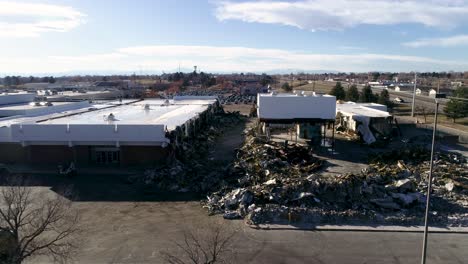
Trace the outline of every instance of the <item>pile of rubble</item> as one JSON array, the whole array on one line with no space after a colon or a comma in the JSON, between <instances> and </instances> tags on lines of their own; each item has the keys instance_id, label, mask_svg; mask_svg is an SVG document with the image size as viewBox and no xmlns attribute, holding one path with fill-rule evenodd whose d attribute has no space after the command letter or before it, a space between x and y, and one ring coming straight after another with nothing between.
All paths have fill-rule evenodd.
<instances>
[{"instance_id":1,"label":"pile of rubble","mask_svg":"<svg viewBox=\"0 0 468 264\"><path fill-rule=\"evenodd\" d=\"M177 143L177 146L168 146L173 148L172 157L169 158L170 163L146 170L143 176L137 175L128 178L128 183L141 182L151 187L156 187L161 190L175 191L180 192L200 192L204 193L219 187L223 173L218 170L224 171L224 167L218 168L218 164L209 159L209 153L217 138L223 134L226 129L229 129L239 124L244 118L236 111L231 113L218 113L211 118L210 125L205 129L199 130L195 136Z\"/></svg>"},{"instance_id":2,"label":"pile of rubble","mask_svg":"<svg viewBox=\"0 0 468 264\"><path fill-rule=\"evenodd\" d=\"M331 222L330 219L374 219L395 222L419 222L425 207L428 174L429 170L429 153L426 149L418 147L412 149L374 155L368 167L361 172L332 176L322 176L319 171L323 164L322 160L315 158L307 147L265 141L251 133L247 137L244 145L239 151L237 160L229 170L224 180L224 184L220 190L209 195L204 205L212 213L221 213L226 218L231 219L247 217L251 223L256 224L271 221L282 216L290 221L295 218L308 219L312 216ZM439 153L435 161L433 186L434 194L431 205L431 210L436 211L440 219L451 217L457 220L465 218L468 225L468 177L466 160L461 156L454 154L445 154ZM451 221L456 224L461 221Z\"/></svg>"}]
</instances>

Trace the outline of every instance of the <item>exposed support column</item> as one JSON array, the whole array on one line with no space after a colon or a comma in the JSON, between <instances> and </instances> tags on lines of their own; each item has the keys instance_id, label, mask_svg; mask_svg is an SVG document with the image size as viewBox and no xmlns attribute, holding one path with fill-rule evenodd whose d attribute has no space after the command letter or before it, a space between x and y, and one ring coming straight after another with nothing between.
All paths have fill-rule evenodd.
<instances>
[{"instance_id":1,"label":"exposed support column","mask_svg":"<svg viewBox=\"0 0 468 264\"><path fill-rule=\"evenodd\" d=\"M332 154L334 154L335 150L335 122L333 122L332 129L333 129L332 136Z\"/></svg>"}]
</instances>

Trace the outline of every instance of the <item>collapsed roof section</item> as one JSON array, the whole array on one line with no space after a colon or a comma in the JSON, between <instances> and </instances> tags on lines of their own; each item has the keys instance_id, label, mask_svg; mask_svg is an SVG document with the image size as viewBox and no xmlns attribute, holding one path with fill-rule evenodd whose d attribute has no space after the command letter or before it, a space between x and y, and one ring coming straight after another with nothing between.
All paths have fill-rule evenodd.
<instances>
[{"instance_id":1,"label":"collapsed roof section","mask_svg":"<svg viewBox=\"0 0 468 264\"><path fill-rule=\"evenodd\" d=\"M392 116L387 112L379 109L386 109L386 106L373 103L362 103L346 102L344 103L340 103L336 105L336 112L341 126L348 130L359 133L366 144L371 144L377 141L376 137L381 136L387 137L391 133L392 125Z\"/></svg>"}]
</instances>

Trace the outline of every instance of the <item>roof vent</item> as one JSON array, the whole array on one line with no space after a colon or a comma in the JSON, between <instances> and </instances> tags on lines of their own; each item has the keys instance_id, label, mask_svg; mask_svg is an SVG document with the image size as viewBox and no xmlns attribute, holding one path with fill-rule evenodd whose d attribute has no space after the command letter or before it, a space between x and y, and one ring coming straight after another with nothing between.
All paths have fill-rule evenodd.
<instances>
[{"instance_id":1,"label":"roof vent","mask_svg":"<svg viewBox=\"0 0 468 264\"><path fill-rule=\"evenodd\" d=\"M117 121L117 120L114 115L115 114L111 113L107 116L104 116L105 121Z\"/></svg>"},{"instance_id":2,"label":"roof vent","mask_svg":"<svg viewBox=\"0 0 468 264\"><path fill-rule=\"evenodd\" d=\"M144 110L151 110L150 105L149 104L145 104L144 106Z\"/></svg>"}]
</instances>

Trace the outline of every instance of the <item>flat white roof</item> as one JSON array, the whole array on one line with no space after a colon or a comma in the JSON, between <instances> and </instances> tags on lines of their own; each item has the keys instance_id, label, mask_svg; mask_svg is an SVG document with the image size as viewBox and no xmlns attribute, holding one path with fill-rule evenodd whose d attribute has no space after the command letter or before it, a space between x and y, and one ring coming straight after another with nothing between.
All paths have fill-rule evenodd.
<instances>
[{"instance_id":1,"label":"flat white roof","mask_svg":"<svg viewBox=\"0 0 468 264\"><path fill-rule=\"evenodd\" d=\"M114 105L118 105L120 103L117 101L111 101L107 102L101 102L94 104L88 106L83 108L70 109L66 109L62 111L53 112L39 115L35 116L27 116L21 115L13 116L2 118L0 118L0 127L10 126L14 124L18 124L25 123L32 124L42 120L47 120L49 119L62 117L66 115L81 113L88 112L90 108L101 109L110 107ZM123 100L122 104L125 103L134 102L136 100ZM63 104L60 106L68 106L68 104ZM57 102L53 102L54 106ZM73 103L76 104L77 102Z\"/></svg>"},{"instance_id":2,"label":"flat white roof","mask_svg":"<svg viewBox=\"0 0 468 264\"><path fill-rule=\"evenodd\" d=\"M213 101L209 100L191 100L175 101L169 100L170 105L165 105L165 100L145 100L139 102L86 112L43 121L38 124L112 124L121 125L125 124L154 125L166 125L168 130L173 130L178 126L183 124L188 120L196 116L206 110ZM109 117L111 113L114 117L111 121Z\"/></svg>"},{"instance_id":3,"label":"flat white roof","mask_svg":"<svg viewBox=\"0 0 468 264\"><path fill-rule=\"evenodd\" d=\"M312 119L332 120L335 119L336 113L336 100L335 96L314 94L305 96L293 94L275 94L272 93L268 94L258 94L257 103L258 107L257 111L258 117L262 120L285 120Z\"/></svg>"},{"instance_id":4,"label":"flat white roof","mask_svg":"<svg viewBox=\"0 0 468 264\"><path fill-rule=\"evenodd\" d=\"M166 137L167 130L173 130L208 109L216 100L146 100L142 101L135 101L125 104L94 104L89 107L63 112L33 117L18 116L4 119L0 119L0 142L16 142L27 145L66 145L70 146L77 145L153 145L164 146L170 141Z\"/></svg>"},{"instance_id":5,"label":"flat white roof","mask_svg":"<svg viewBox=\"0 0 468 264\"><path fill-rule=\"evenodd\" d=\"M353 103L347 102L349 103L338 104L337 102L336 106L336 110L337 114L339 112L345 115L356 116L374 117L372 118L380 117L387 117L391 116L388 112L379 110L366 106L366 104Z\"/></svg>"}]
</instances>

